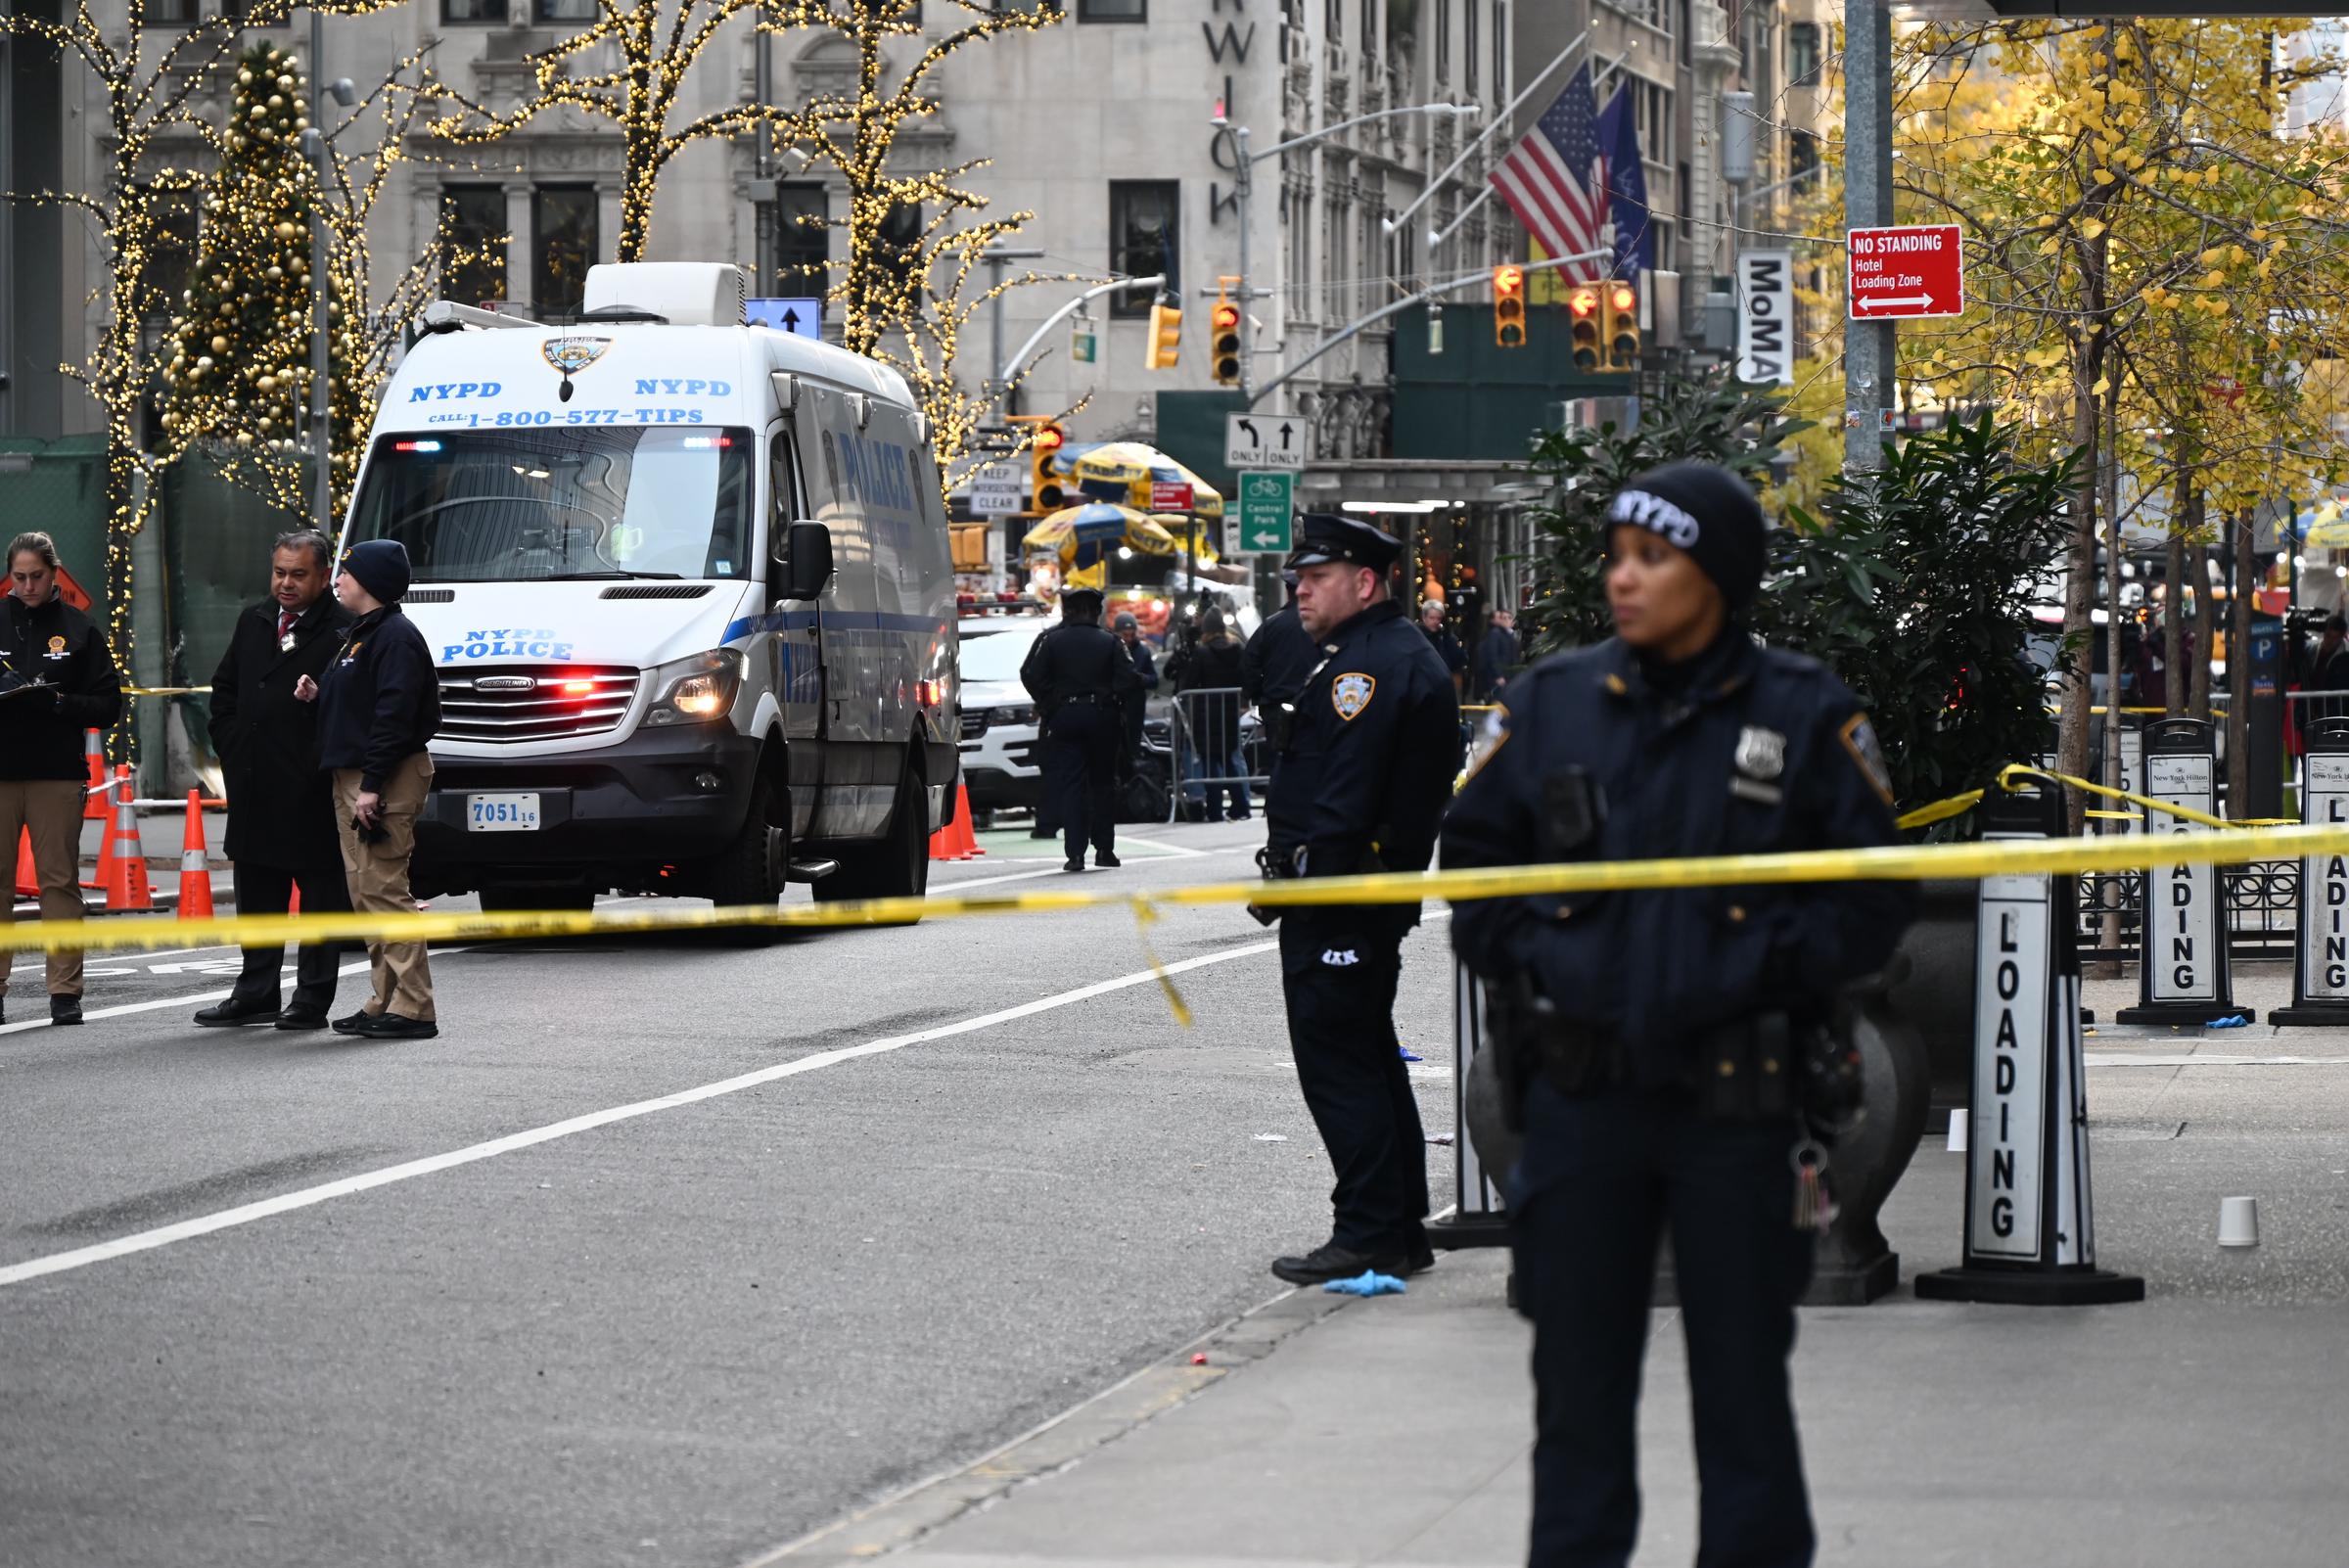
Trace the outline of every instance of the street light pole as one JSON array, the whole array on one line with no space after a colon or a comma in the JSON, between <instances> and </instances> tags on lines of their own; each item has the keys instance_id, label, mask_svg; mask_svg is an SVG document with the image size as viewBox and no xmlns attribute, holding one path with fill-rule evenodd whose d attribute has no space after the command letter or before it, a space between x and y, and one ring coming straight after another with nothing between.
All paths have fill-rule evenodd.
<instances>
[{"instance_id":1,"label":"street light pole","mask_svg":"<svg viewBox=\"0 0 2349 1568\"><path fill-rule=\"evenodd\" d=\"M323 129L325 99L322 83L322 14L313 6L309 17L309 40L312 124L317 181L312 205L310 277L313 294L310 416L312 452L315 464L312 526L331 539L334 535L332 508L330 376L330 291L327 272L329 251L325 209L331 150Z\"/></svg>"},{"instance_id":2,"label":"street light pole","mask_svg":"<svg viewBox=\"0 0 2349 1568\"><path fill-rule=\"evenodd\" d=\"M1232 124L1225 115L1219 113L1209 123L1232 136L1234 147L1234 210L1239 229L1238 250L1239 298L1242 314L1242 350L1239 357L1239 385L1243 399L1253 404L1250 337L1248 316L1249 302L1260 295L1250 284L1250 220L1253 163L1328 138L1366 123L1410 115L1449 115L1470 118L1482 113L1481 106L1437 103L1403 106L1357 115L1253 154L1249 151L1249 127ZM1202 289L1202 297L1213 297L1213 291Z\"/></svg>"},{"instance_id":3,"label":"street light pole","mask_svg":"<svg viewBox=\"0 0 2349 1568\"><path fill-rule=\"evenodd\" d=\"M1845 0L1846 41L1845 78L1846 139L1845 227L1851 229L1887 226L1893 222L1890 0ZM1870 473L1883 466L1881 413L1890 406L1896 331L1892 321L1863 321L1848 315L1845 332L1845 473Z\"/></svg>"}]
</instances>

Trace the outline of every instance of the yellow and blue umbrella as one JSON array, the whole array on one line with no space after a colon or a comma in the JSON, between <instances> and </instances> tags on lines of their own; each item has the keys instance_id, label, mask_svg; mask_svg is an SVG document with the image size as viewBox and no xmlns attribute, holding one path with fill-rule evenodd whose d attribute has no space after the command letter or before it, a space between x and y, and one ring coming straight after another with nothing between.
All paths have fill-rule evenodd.
<instances>
[{"instance_id":1,"label":"yellow and blue umbrella","mask_svg":"<svg viewBox=\"0 0 2349 1568\"><path fill-rule=\"evenodd\" d=\"M1154 555L1174 555L1178 548L1175 538L1167 530L1132 508L1100 501L1062 509L1047 516L1026 534L1022 542L1029 550L1056 552L1066 565L1082 571L1100 565L1116 548L1129 547Z\"/></svg>"},{"instance_id":2,"label":"yellow and blue umbrella","mask_svg":"<svg viewBox=\"0 0 2349 1568\"><path fill-rule=\"evenodd\" d=\"M1152 484L1187 484L1192 492L1192 514L1219 519L1224 510L1221 493L1181 463L1142 442L1119 441L1066 449L1055 461L1055 468L1076 481L1079 490L1097 499L1146 509L1152 504Z\"/></svg>"}]
</instances>

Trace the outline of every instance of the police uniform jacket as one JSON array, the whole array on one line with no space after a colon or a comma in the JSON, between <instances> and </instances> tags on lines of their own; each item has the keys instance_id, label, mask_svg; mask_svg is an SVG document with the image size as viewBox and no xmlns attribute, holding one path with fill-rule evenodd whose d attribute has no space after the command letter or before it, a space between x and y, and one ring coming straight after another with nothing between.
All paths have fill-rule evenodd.
<instances>
[{"instance_id":1,"label":"police uniform jacket","mask_svg":"<svg viewBox=\"0 0 2349 1568\"><path fill-rule=\"evenodd\" d=\"M1446 869L1537 863L1547 858L1621 860L1871 847L1895 842L1889 784L1869 722L1855 695L1819 662L1759 646L1735 627L1657 690L1629 647L1616 640L1543 660L1509 683L1478 743L1475 762L1443 829ZM1497 981L1527 970L1559 1013L1622 1043L1632 1081L1650 1087L1680 1082L1702 1035L1728 1020L1778 1009L1819 1018L1837 988L1885 964L1912 914L1912 884L1868 882L1675 889L1462 902L1454 912L1454 946L1475 973ZM1544 792L1572 767L1586 770L1604 804L1594 842L1579 849L1557 847Z\"/></svg>"},{"instance_id":2,"label":"police uniform jacket","mask_svg":"<svg viewBox=\"0 0 2349 1568\"><path fill-rule=\"evenodd\" d=\"M303 675L321 681L354 618L326 591L297 619L289 634L293 647L283 646L276 630L281 607L273 600L252 607L238 618L227 649L213 676L209 731L214 752L220 760L230 809L224 849L230 860L293 869L341 866L330 776L320 768L318 704L296 701L293 690Z\"/></svg>"},{"instance_id":3,"label":"police uniform jacket","mask_svg":"<svg viewBox=\"0 0 2349 1568\"><path fill-rule=\"evenodd\" d=\"M1398 603L1375 604L1324 636L1295 702L1296 717L1267 805L1271 853L1277 865L1307 877L1339 876L1377 870L1422 871L1433 858L1438 830L1460 762L1457 696L1440 658ZM1416 907L1402 906L1403 926L1416 922Z\"/></svg>"},{"instance_id":4,"label":"police uniform jacket","mask_svg":"<svg viewBox=\"0 0 2349 1568\"><path fill-rule=\"evenodd\" d=\"M1064 623L1038 636L1022 666L1021 682L1036 703L1039 718L1047 722L1064 704L1079 699L1106 704L1114 697L1121 705L1128 694L1140 690L1140 678L1123 642L1107 628L1091 623Z\"/></svg>"},{"instance_id":5,"label":"police uniform jacket","mask_svg":"<svg viewBox=\"0 0 2349 1568\"><path fill-rule=\"evenodd\" d=\"M119 676L104 633L56 590L44 604L28 606L13 594L0 594L0 666L26 682L37 682L50 688L0 695L0 780L86 780L85 730L111 728L121 715Z\"/></svg>"},{"instance_id":6,"label":"police uniform jacket","mask_svg":"<svg viewBox=\"0 0 2349 1568\"><path fill-rule=\"evenodd\" d=\"M427 749L441 720L437 671L423 635L394 603L360 618L346 628L339 654L328 662L319 683L319 764L328 769L359 769L362 791L380 792L388 775L404 760Z\"/></svg>"},{"instance_id":7,"label":"police uniform jacket","mask_svg":"<svg viewBox=\"0 0 2349 1568\"><path fill-rule=\"evenodd\" d=\"M1313 640L1303 628L1293 600L1264 620L1243 649L1241 682L1244 700L1268 713L1293 703L1307 676L1320 657Z\"/></svg>"}]
</instances>

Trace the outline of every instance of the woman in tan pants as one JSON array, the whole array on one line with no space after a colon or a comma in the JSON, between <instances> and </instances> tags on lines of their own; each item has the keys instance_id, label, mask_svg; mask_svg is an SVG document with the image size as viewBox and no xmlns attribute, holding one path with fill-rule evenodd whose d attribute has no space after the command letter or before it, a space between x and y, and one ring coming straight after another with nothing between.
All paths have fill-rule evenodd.
<instances>
[{"instance_id":1,"label":"woman in tan pants","mask_svg":"<svg viewBox=\"0 0 2349 1568\"><path fill-rule=\"evenodd\" d=\"M8 592L0 600L0 853L13 869L23 838L29 837L44 922L79 920L84 912L79 890L79 842L86 775L84 730L112 728L120 715L119 678L105 635L61 595L58 553L48 534L26 531L8 545ZM47 988L53 1024L81 1024L82 954L60 950L47 955ZM5 996L14 954L0 951L0 1022L5 1020ZM14 897L0 908L0 920L14 920Z\"/></svg>"}]
</instances>

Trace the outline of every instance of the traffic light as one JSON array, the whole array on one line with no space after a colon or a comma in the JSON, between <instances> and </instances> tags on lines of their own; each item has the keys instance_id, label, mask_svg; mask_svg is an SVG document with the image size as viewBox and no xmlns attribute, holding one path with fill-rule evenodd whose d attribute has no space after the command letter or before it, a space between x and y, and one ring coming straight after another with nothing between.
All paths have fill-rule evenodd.
<instances>
[{"instance_id":1,"label":"traffic light","mask_svg":"<svg viewBox=\"0 0 2349 1568\"><path fill-rule=\"evenodd\" d=\"M1600 371L1605 367L1601 345L1600 293L1597 286L1577 285L1569 295L1568 302L1575 363L1578 370L1588 373Z\"/></svg>"},{"instance_id":2,"label":"traffic light","mask_svg":"<svg viewBox=\"0 0 2349 1568\"><path fill-rule=\"evenodd\" d=\"M1182 312L1172 296L1165 296L1152 305L1149 316L1146 366L1148 370L1176 369L1180 350L1180 327Z\"/></svg>"},{"instance_id":3,"label":"traffic light","mask_svg":"<svg viewBox=\"0 0 2349 1568\"><path fill-rule=\"evenodd\" d=\"M1241 309L1221 289L1211 312L1211 337L1212 378L1219 385L1237 386L1242 379Z\"/></svg>"},{"instance_id":4,"label":"traffic light","mask_svg":"<svg viewBox=\"0 0 2349 1568\"><path fill-rule=\"evenodd\" d=\"M1069 499L1069 484L1062 475L1052 472L1052 461L1059 457L1059 449L1069 444L1069 433L1050 420L1036 420L1036 435L1029 437L1029 494L1033 497L1036 512L1059 512Z\"/></svg>"},{"instance_id":5,"label":"traffic light","mask_svg":"<svg viewBox=\"0 0 2349 1568\"><path fill-rule=\"evenodd\" d=\"M1503 348L1522 347L1526 342L1526 277L1522 267L1512 264L1495 266L1492 275L1495 337L1497 344Z\"/></svg>"},{"instance_id":6,"label":"traffic light","mask_svg":"<svg viewBox=\"0 0 2349 1568\"><path fill-rule=\"evenodd\" d=\"M1640 348L1637 291L1631 282L1618 280L1602 285L1604 300L1604 341L1606 347L1605 369L1626 373L1635 370Z\"/></svg>"}]
</instances>

